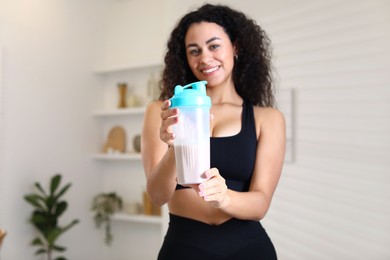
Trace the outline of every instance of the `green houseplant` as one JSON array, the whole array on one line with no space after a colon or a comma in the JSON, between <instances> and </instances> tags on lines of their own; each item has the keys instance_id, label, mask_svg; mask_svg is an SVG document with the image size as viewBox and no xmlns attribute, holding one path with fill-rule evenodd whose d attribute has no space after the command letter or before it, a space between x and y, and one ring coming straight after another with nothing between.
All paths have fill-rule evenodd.
<instances>
[{"instance_id":1,"label":"green houseplant","mask_svg":"<svg viewBox=\"0 0 390 260\"><path fill-rule=\"evenodd\" d=\"M66 231L79 222L80 221L76 219L64 226L59 226L59 218L65 211L67 209L68 203L61 198L70 187L70 183L66 184L64 187L60 188L61 178L62 178L60 174L56 174L51 178L49 191L46 191L37 181L34 185L36 192L23 196L25 200L34 207L30 220L31 224L38 230L38 235L32 240L31 245L39 247L35 254L37 255L42 254L46 254L48 260L52 260L53 254L54 251L63 252L67 249L56 244L57 239ZM59 256L53 260L66 260L65 257Z\"/></svg>"},{"instance_id":2,"label":"green houseplant","mask_svg":"<svg viewBox=\"0 0 390 260\"><path fill-rule=\"evenodd\" d=\"M107 246L110 246L113 240L113 235L111 231L111 215L118 211L122 209L122 198L114 192L107 193L100 193L93 198L91 209L93 213L93 216L96 227L99 228L103 225L105 225L105 237L104 241Z\"/></svg>"}]
</instances>

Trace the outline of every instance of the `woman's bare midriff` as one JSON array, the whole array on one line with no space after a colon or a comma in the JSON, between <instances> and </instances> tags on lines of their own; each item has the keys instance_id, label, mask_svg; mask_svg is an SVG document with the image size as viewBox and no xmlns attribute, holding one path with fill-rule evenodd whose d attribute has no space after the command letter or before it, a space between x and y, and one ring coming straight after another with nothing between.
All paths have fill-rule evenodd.
<instances>
[{"instance_id":1,"label":"woman's bare midriff","mask_svg":"<svg viewBox=\"0 0 390 260\"><path fill-rule=\"evenodd\" d=\"M175 191L168 205L170 213L202 222L212 225L219 225L225 222L232 217L219 209L213 207L206 202L198 195L194 189L189 188Z\"/></svg>"}]
</instances>

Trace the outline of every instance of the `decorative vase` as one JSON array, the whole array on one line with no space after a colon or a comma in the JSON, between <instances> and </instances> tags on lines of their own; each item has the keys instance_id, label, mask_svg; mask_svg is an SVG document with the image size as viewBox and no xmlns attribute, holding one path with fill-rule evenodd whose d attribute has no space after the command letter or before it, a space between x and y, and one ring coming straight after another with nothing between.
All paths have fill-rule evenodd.
<instances>
[{"instance_id":1,"label":"decorative vase","mask_svg":"<svg viewBox=\"0 0 390 260\"><path fill-rule=\"evenodd\" d=\"M119 97L118 109L119 108L125 108L127 107L126 98L127 88L127 84L125 83L118 83Z\"/></svg>"},{"instance_id":2,"label":"decorative vase","mask_svg":"<svg viewBox=\"0 0 390 260\"><path fill-rule=\"evenodd\" d=\"M133 145L134 151L139 152L137 153L141 152L141 135L137 134L139 135L135 135L133 139Z\"/></svg>"}]
</instances>

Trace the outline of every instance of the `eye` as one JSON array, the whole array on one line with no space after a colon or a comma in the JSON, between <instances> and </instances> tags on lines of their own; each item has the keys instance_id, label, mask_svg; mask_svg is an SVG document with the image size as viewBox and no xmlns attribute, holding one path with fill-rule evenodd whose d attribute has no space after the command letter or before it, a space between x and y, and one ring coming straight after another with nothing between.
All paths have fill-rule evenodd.
<instances>
[{"instance_id":1,"label":"eye","mask_svg":"<svg viewBox=\"0 0 390 260\"><path fill-rule=\"evenodd\" d=\"M221 45L214 44L209 47L211 49L209 50L214 50L219 48L220 46Z\"/></svg>"},{"instance_id":2,"label":"eye","mask_svg":"<svg viewBox=\"0 0 390 260\"><path fill-rule=\"evenodd\" d=\"M189 54L194 56L199 55L200 51L200 50L196 48L191 48L193 49L188 49L188 52Z\"/></svg>"}]
</instances>

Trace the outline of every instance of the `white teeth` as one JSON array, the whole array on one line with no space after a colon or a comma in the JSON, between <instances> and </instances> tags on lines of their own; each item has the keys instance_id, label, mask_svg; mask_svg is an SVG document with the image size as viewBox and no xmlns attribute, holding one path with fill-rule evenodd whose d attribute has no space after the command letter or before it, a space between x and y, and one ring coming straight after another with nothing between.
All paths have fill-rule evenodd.
<instances>
[{"instance_id":1,"label":"white teeth","mask_svg":"<svg viewBox=\"0 0 390 260\"><path fill-rule=\"evenodd\" d=\"M207 70L203 70L203 73L211 73L217 70L219 67L218 66Z\"/></svg>"}]
</instances>

